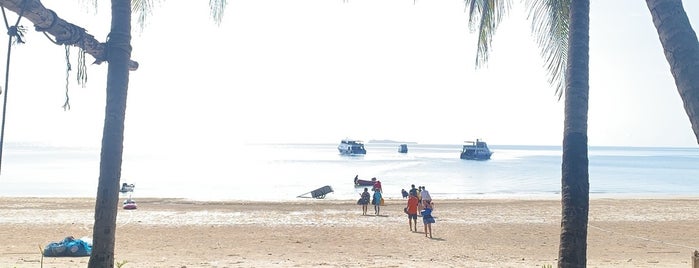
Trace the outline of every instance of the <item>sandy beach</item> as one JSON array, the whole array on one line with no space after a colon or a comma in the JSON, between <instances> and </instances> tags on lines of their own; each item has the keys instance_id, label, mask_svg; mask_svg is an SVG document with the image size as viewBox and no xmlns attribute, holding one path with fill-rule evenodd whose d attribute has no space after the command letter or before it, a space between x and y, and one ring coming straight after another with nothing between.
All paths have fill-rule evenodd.
<instances>
[{"instance_id":1,"label":"sandy beach","mask_svg":"<svg viewBox=\"0 0 699 268\"><path fill-rule=\"evenodd\" d=\"M493 199L435 200L433 239L426 238L423 232L414 233L409 230L406 215L402 212L405 200L388 200L378 216L361 216L361 208L352 201L302 199L292 202L203 202L178 199L138 199L138 210L119 210L115 259L119 262L127 261L123 267L420 267L540 267L544 265L556 266L560 225L560 200L515 200ZM588 237L588 267L691 267L693 250L699 249L699 198L640 199L592 199L591 204ZM0 267L41 267L40 249L50 242L61 241L65 236L91 237L93 219L94 199L31 198L0 198L0 236L2 240ZM43 267L86 267L89 258L55 258L43 257Z\"/></svg>"}]
</instances>

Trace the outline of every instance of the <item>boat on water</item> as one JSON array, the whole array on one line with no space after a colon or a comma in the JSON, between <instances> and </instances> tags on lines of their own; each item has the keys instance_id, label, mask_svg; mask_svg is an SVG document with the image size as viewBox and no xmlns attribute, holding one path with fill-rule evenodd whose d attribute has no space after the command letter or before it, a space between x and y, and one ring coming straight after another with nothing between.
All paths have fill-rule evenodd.
<instances>
[{"instance_id":1,"label":"boat on water","mask_svg":"<svg viewBox=\"0 0 699 268\"><path fill-rule=\"evenodd\" d=\"M477 138L476 141L466 141L461 152L460 158L468 160L489 160L492 154L492 151L488 148L487 143Z\"/></svg>"},{"instance_id":2,"label":"boat on water","mask_svg":"<svg viewBox=\"0 0 699 268\"><path fill-rule=\"evenodd\" d=\"M376 183L376 179L375 177L370 180L363 180L358 178L358 176L355 176L354 181L355 186L372 186Z\"/></svg>"},{"instance_id":3,"label":"boat on water","mask_svg":"<svg viewBox=\"0 0 699 268\"><path fill-rule=\"evenodd\" d=\"M347 155L362 155L366 154L366 150L365 150L363 142L358 140L345 139L341 141L342 142L338 145L338 149L340 153L340 154Z\"/></svg>"},{"instance_id":4,"label":"boat on water","mask_svg":"<svg viewBox=\"0 0 699 268\"><path fill-rule=\"evenodd\" d=\"M400 153L407 153L408 151L408 149L407 144L400 144L398 151Z\"/></svg>"}]
</instances>

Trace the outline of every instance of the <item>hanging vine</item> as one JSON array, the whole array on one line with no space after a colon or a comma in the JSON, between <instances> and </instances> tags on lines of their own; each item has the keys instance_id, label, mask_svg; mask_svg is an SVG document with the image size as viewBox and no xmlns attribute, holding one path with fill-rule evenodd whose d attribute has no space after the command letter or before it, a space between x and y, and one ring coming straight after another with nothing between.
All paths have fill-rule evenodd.
<instances>
[{"instance_id":1,"label":"hanging vine","mask_svg":"<svg viewBox=\"0 0 699 268\"><path fill-rule=\"evenodd\" d=\"M76 76L77 82L81 87L85 88L87 83L87 71L85 60L85 55L86 53L84 49L80 48L78 52L77 72ZM66 66L65 89L65 101L63 106L62 106L64 110L70 110L69 81L70 77L70 73L72 70L72 65L70 59L70 45L64 45L65 51Z\"/></svg>"}]
</instances>

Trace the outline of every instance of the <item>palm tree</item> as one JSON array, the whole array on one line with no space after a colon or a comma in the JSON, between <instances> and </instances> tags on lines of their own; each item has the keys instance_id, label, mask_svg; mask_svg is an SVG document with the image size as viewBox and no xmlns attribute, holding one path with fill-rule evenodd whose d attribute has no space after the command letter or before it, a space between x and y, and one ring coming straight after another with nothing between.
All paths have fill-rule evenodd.
<instances>
[{"instance_id":1,"label":"palm tree","mask_svg":"<svg viewBox=\"0 0 699 268\"><path fill-rule=\"evenodd\" d=\"M677 89L684 104L685 110L689 117L697 141L699 144L699 43L696 34L692 28L686 13L683 7L681 0L645 0L649 9L666 57L671 69Z\"/></svg>"},{"instance_id":2,"label":"palm tree","mask_svg":"<svg viewBox=\"0 0 699 268\"><path fill-rule=\"evenodd\" d=\"M546 60L546 68L550 76L549 82L555 87L559 97L564 96L565 112L562 151L562 169L561 192L562 212L558 267L586 267L587 230L589 206L589 184L587 131L589 88L589 0L527 0L526 4L532 24L532 31L541 49L541 54ZM464 0L469 10L469 26L479 34L476 62L476 66L480 66L487 61L493 35L498 25L506 14L511 5L511 1L475 0Z\"/></svg>"},{"instance_id":3,"label":"palm tree","mask_svg":"<svg viewBox=\"0 0 699 268\"><path fill-rule=\"evenodd\" d=\"M95 221L93 229L93 250L87 267L113 267L117 209L118 205L118 192L120 179L123 150L124 126L129 75L129 71L138 69L138 63L130 59L131 51L131 0L112 0L112 20L108 43L101 43L83 29L62 19L54 12L44 7L39 0L0 0L0 5L18 14L22 14L26 18L35 24L37 30L53 35L57 44L78 46L94 57L97 63L108 61L107 93L100 165L100 170L95 209ZM152 10L154 0L133 0L142 26L146 17ZM210 0L211 14L217 24L220 24L227 0Z\"/></svg>"},{"instance_id":4,"label":"palm tree","mask_svg":"<svg viewBox=\"0 0 699 268\"><path fill-rule=\"evenodd\" d=\"M562 189L561 193L562 205L562 216L558 267L586 267L587 231L589 207L588 139L587 132L589 93L589 22L590 0L571 0L569 10L570 18L567 65L565 77L565 90L564 131L562 149Z\"/></svg>"},{"instance_id":5,"label":"palm tree","mask_svg":"<svg viewBox=\"0 0 699 268\"><path fill-rule=\"evenodd\" d=\"M100 171L95 208L95 220L93 228L93 248L88 267L114 267L114 253L117 210L119 197L118 192L120 180L123 150L124 128L126 101L129 78L128 64L131 56L131 0L112 0L111 27L107 44L108 66L106 103L100 163Z\"/></svg>"},{"instance_id":6,"label":"palm tree","mask_svg":"<svg viewBox=\"0 0 699 268\"><path fill-rule=\"evenodd\" d=\"M129 75L129 66L131 51L131 0L112 0L112 17L111 28L107 45L107 52L109 64L107 82L107 96L100 165L100 172L95 209L95 220L93 228L93 250L87 267L114 267L114 251L116 231L116 220L119 199L118 194L120 180L123 151L124 126ZM153 0L134 1L134 5L140 13L139 20L142 26L146 16L152 12ZM220 23L225 5L225 0L211 0L210 3L213 16L216 22Z\"/></svg>"}]
</instances>

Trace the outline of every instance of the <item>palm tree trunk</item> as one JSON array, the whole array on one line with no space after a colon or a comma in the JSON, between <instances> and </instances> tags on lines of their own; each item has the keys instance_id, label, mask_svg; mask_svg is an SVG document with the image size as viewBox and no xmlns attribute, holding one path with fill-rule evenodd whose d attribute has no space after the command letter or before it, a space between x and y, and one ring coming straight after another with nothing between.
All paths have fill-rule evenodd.
<instances>
[{"instance_id":1,"label":"palm tree trunk","mask_svg":"<svg viewBox=\"0 0 699 268\"><path fill-rule=\"evenodd\" d=\"M587 230L589 206L589 184L587 130L589 91L589 15L590 5L589 0L572 0L570 7L570 16L569 44L566 77L564 134L562 160L562 216L558 267L586 267Z\"/></svg>"},{"instance_id":2,"label":"palm tree trunk","mask_svg":"<svg viewBox=\"0 0 699 268\"><path fill-rule=\"evenodd\" d=\"M129 73L128 69L131 52L131 0L112 0L112 16L111 29L107 43L108 61L107 94L100 166L100 170L95 209L95 220L93 230L93 248L88 267L93 268L114 267L114 255L116 228L116 220L119 198L118 194L120 180L123 149L124 126Z\"/></svg>"},{"instance_id":3,"label":"palm tree trunk","mask_svg":"<svg viewBox=\"0 0 699 268\"><path fill-rule=\"evenodd\" d=\"M670 66L672 75L673 75L677 89L684 104L685 111L689 117L697 141L699 144L699 42L696 34L692 28L686 13L683 7L681 0L646 0L646 2L651 14L663 48L665 56Z\"/></svg>"}]
</instances>

